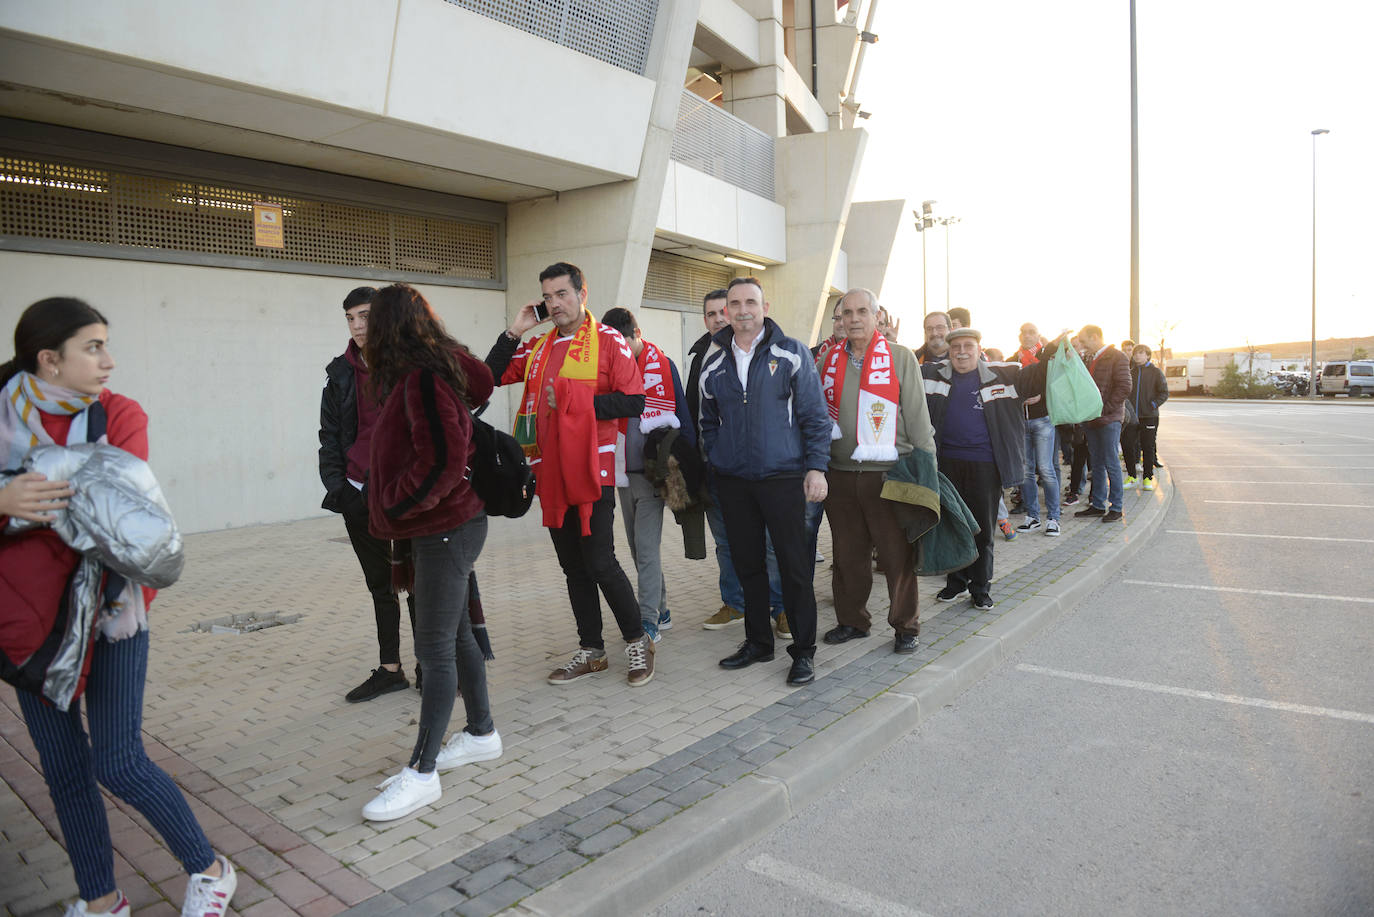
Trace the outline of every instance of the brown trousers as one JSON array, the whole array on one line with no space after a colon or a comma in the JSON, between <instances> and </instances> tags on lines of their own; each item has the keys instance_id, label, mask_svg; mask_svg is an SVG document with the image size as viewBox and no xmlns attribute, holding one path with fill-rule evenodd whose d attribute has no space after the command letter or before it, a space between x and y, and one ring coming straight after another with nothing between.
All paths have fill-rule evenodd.
<instances>
[{"instance_id":1,"label":"brown trousers","mask_svg":"<svg viewBox=\"0 0 1374 917\"><path fill-rule=\"evenodd\" d=\"M918 596L914 546L907 542L889 502L880 497L884 471L854 472L827 471L828 495L824 505L832 536L832 584L837 623L869 632L872 620L866 606L873 584L872 553L876 545L879 562L886 578L890 603L888 622L898 634L919 635Z\"/></svg>"}]
</instances>

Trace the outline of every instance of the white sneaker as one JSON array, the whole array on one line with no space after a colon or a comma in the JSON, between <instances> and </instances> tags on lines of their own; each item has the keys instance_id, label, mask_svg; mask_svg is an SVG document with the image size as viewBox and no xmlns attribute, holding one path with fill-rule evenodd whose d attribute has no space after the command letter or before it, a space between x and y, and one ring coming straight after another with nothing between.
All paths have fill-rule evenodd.
<instances>
[{"instance_id":1,"label":"white sneaker","mask_svg":"<svg viewBox=\"0 0 1374 917\"><path fill-rule=\"evenodd\" d=\"M1057 537L1061 534L1059 521L1055 520L1051 520L1046 523L1044 534L1050 537Z\"/></svg>"},{"instance_id":2,"label":"white sneaker","mask_svg":"<svg viewBox=\"0 0 1374 917\"><path fill-rule=\"evenodd\" d=\"M1016 528L1016 532L1021 533L1026 533L1037 530L1041 527L1040 519L1034 518L1027 518L1023 523Z\"/></svg>"},{"instance_id":3,"label":"white sneaker","mask_svg":"<svg viewBox=\"0 0 1374 917\"><path fill-rule=\"evenodd\" d=\"M398 774L385 780L377 787L383 791L363 808L363 818L373 821L387 821L402 818L440 799L442 792L440 780L437 772L427 775L421 774L407 766Z\"/></svg>"},{"instance_id":4,"label":"white sneaker","mask_svg":"<svg viewBox=\"0 0 1374 917\"><path fill-rule=\"evenodd\" d=\"M436 760L436 770L441 771L451 769L465 764L496 759L503 755L503 746L499 733L495 730L487 736L477 736L461 729L448 741L438 754Z\"/></svg>"},{"instance_id":5,"label":"white sneaker","mask_svg":"<svg viewBox=\"0 0 1374 917\"><path fill-rule=\"evenodd\" d=\"M131 907L127 898L121 892L116 903L108 909L97 912L88 909L88 903L79 899L67 906L64 917L128 917L131 913Z\"/></svg>"},{"instance_id":6,"label":"white sneaker","mask_svg":"<svg viewBox=\"0 0 1374 917\"><path fill-rule=\"evenodd\" d=\"M237 880L234 868L224 856L216 856L222 872L219 877L212 877L203 873L197 873L190 876L181 913L183 917L222 917L225 913L236 888Z\"/></svg>"}]
</instances>

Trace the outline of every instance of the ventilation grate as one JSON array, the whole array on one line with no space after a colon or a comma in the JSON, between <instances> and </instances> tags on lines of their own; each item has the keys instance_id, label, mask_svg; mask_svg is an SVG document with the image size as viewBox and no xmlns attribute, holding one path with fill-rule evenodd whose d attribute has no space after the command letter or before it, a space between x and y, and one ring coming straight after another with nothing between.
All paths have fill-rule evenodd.
<instances>
[{"instance_id":1,"label":"ventilation grate","mask_svg":"<svg viewBox=\"0 0 1374 917\"><path fill-rule=\"evenodd\" d=\"M38 159L0 156L0 236L35 238L149 250L420 274L458 280L499 281L498 224L385 211L362 206L277 193L265 189L133 173ZM271 202L283 207L284 250L254 246L252 203Z\"/></svg>"},{"instance_id":2,"label":"ventilation grate","mask_svg":"<svg viewBox=\"0 0 1374 917\"><path fill-rule=\"evenodd\" d=\"M734 275L732 269L654 250L651 254L645 284L644 299L699 308L706 294L715 290L727 287Z\"/></svg>"},{"instance_id":3,"label":"ventilation grate","mask_svg":"<svg viewBox=\"0 0 1374 917\"><path fill-rule=\"evenodd\" d=\"M643 74L657 14L658 0L447 0L452 4L513 27L628 71Z\"/></svg>"}]
</instances>

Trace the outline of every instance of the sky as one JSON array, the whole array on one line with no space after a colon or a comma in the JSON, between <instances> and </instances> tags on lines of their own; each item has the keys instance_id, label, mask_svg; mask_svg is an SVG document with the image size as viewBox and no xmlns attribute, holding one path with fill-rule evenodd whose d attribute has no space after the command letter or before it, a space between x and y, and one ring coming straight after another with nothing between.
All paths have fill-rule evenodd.
<instances>
[{"instance_id":1,"label":"sky","mask_svg":"<svg viewBox=\"0 0 1374 917\"><path fill-rule=\"evenodd\" d=\"M1360 0L1139 0L1137 5L1141 337L1181 352L1310 338L1312 302L1313 128L1331 131L1317 138L1317 338L1374 335L1374 213L1374 54L1368 50L1374 5ZM1047 334L1096 322L1112 342L1128 337L1130 208L1129 9L1127 0L880 0L856 96L868 118L869 139L854 200L936 200L935 215L960 217L950 228L948 302L969 308L987 346L1014 347L1018 325L1032 320ZM907 230L894 251L881 295L904 320L902 340L918 344L922 310L921 235ZM939 227L927 235L927 304L932 311L946 306L945 234Z\"/></svg>"}]
</instances>

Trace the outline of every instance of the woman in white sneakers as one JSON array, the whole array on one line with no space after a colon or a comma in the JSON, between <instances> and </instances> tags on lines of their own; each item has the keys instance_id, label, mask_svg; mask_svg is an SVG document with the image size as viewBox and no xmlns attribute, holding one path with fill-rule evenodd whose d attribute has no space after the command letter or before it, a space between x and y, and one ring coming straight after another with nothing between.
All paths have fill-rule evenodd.
<instances>
[{"instance_id":1,"label":"woman in white sneakers","mask_svg":"<svg viewBox=\"0 0 1374 917\"><path fill-rule=\"evenodd\" d=\"M488 525L482 500L472 489L467 472L473 447L470 410L486 401L494 387L490 370L449 335L422 295L409 285L395 283L372 296L365 356L374 388L383 402L372 440L367 496L370 530L375 537L410 542L413 572L415 654L424 671L418 736L407 766L381 785L382 792L362 809L365 819L383 821L401 818L441 798L439 770L499 757L503 750L489 707L484 656L474 636L469 611L469 577L485 540ZM443 741L459 685L468 723L445 745Z\"/></svg>"},{"instance_id":2,"label":"woman in white sneakers","mask_svg":"<svg viewBox=\"0 0 1374 917\"><path fill-rule=\"evenodd\" d=\"M84 676L54 649L67 616L59 611L82 558L46 526L0 539L0 660L6 680L16 684L19 705L38 753L81 896L66 914L129 916L131 907L115 883L111 837L99 783L140 812L155 828L190 876L182 914L191 917L218 917L225 912L237 883L229 860L215 854L181 792L168 775L146 757L142 742L141 723L149 643L147 611L155 592L127 582L108 570L99 573L100 597ZM109 444L144 460L148 459L147 416L136 402L105 388L115 364L107 346L107 322L97 310L76 298L51 298L35 303L24 312L15 328L15 357L0 368L0 443L6 472L17 471L30 449L39 445ZM71 492L67 485L31 474L6 475L0 505L8 516L49 523ZM76 678L74 695L60 692L61 708L45 696L50 674ZM0 516L0 531L10 521Z\"/></svg>"}]
</instances>

